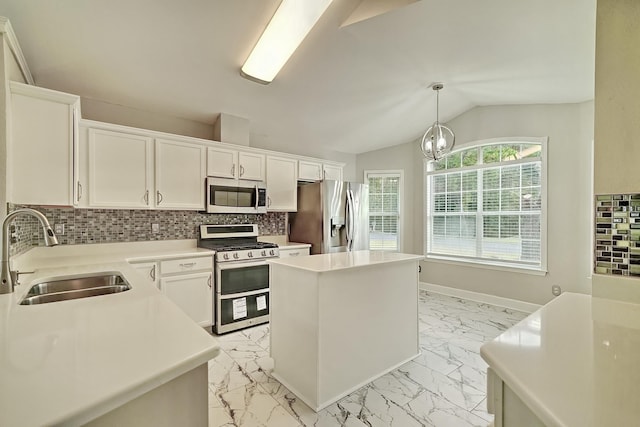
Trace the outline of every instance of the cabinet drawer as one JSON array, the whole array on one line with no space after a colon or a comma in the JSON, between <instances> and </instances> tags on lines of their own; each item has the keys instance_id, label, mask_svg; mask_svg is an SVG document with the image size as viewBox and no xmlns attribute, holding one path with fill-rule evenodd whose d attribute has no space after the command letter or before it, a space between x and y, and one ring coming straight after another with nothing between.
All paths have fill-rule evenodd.
<instances>
[{"instance_id":1,"label":"cabinet drawer","mask_svg":"<svg viewBox=\"0 0 640 427\"><path fill-rule=\"evenodd\" d=\"M309 249L310 248L304 248L302 249L280 249L280 257L283 258L299 256L305 256L310 254Z\"/></svg>"},{"instance_id":2,"label":"cabinet drawer","mask_svg":"<svg viewBox=\"0 0 640 427\"><path fill-rule=\"evenodd\" d=\"M162 275L176 273L181 273L202 270L212 270L213 266L213 257L209 256L204 257L186 258L162 261L160 263L160 270Z\"/></svg>"}]
</instances>

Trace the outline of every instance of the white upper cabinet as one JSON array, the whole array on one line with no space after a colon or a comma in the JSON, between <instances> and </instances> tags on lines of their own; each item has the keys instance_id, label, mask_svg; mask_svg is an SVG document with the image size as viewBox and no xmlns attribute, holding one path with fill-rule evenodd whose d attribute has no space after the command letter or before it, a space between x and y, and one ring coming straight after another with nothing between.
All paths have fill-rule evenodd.
<instances>
[{"instance_id":1,"label":"white upper cabinet","mask_svg":"<svg viewBox=\"0 0 640 427\"><path fill-rule=\"evenodd\" d=\"M79 104L80 98L77 96L14 82L10 82L10 137L7 152L8 201L18 204L53 205L75 205L77 200L77 163Z\"/></svg>"},{"instance_id":2,"label":"white upper cabinet","mask_svg":"<svg viewBox=\"0 0 640 427\"><path fill-rule=\"evenodd\" d=\"M265 157L263 154L243 152L239 152L238 156L239 158L239 169L238 178L244 180L265 181Z\"/></svg>"},{"instance_id":3,"label":"white upper cabinet","mask_svg":"<svg viewBox=\"0 0 640 427\"><path fill-rule=\"evenodd\" d=\"M327 164L323 164L323 179L329 180L342 181L343 179L343 167Z\"/></svg>"},{"instance_id":4,"label":"white upper cabinet","mask_svg":"<svg viewBox=\"0 0 640 427\"><path fill-rule=\"evenodd\" d=\"M156 139L155 144L155 206L159 208L192 209L204 210L204 184L206 175L205 156L205 147L200 145L163 139Z\"/></svg>"},{"instance_id":5,"label":"white upper cabinet","mask_svg":"<svg viewBox=\"0 0 640 427\"><path fill-rule=\"evenodd\" d=\"M266 178L267 194L268 198L267 203L267 211L281 211L292 212L297 210L297 178L298 162L296 159L266 156Z\"/></svg>"},{"instance_id":6,"label":"white upper cabinet","mask_svg":"<svg viewBox=\"0 0 640 427\"><path fill-rule=\"evenodd\" d=\"M88 142L88 163L89 205L93 207L134 208L150 208L153 204L154 193L153 188L152 138L132 134L96 129L89 129Z\"/></svg>"},{"instance_id":7,"label":"white upper cabinet","mask_svg":"<svg viewBox=\"0 0 640 427\"><path fill-rule=\"evenodd\" d=\"M209 176L225 178L237 178L238 151L221 148L210 148L207 149L207 175Z\"/></svg>"},{"instance_id":8,"label":"white upper cabinet","mask_svg":"<svg viewBox=\"0 0 640 427\"><path fill-rule=\"evenodd\" d=\"M265 181L265 158L264 154L246 152L221 148L215 148L209 147L207 150L207 175L215 177L239 179L246 180Z\"/></svg>"},{"instance_id":9,"label":"white upper cabinet","mask_svg":"<svg viewBox=\"0 0 640 427\"><path fill-rule=\"evenodd\" d=\"M323 168L322 164L318 162L314 162L303 160L299 160L298 165L298 180L303 181L315 181L323 179Z\"/></svg>"}]
</instances>

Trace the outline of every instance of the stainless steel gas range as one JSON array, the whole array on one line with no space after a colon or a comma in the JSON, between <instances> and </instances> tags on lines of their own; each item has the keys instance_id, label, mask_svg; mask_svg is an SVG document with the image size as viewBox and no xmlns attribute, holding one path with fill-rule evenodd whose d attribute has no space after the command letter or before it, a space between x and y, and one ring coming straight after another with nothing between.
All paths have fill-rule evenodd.
<instances>
[{"instance_id":1,"label":"stainless steel gas range","mask_svg":"<svg viewBox=\"0 0 640 427\"><path fill-rule=\"evenodd\" d=\"M201 225L198 237L198 247L216 250L214 267L215 275L213 299L214 313L214 323L213 330L217 335L259 324L269 322L269 266L265 260L279 256L278 246L272 243L258 242L258 225L250 225Z\"/></svg>"}]
</instances>

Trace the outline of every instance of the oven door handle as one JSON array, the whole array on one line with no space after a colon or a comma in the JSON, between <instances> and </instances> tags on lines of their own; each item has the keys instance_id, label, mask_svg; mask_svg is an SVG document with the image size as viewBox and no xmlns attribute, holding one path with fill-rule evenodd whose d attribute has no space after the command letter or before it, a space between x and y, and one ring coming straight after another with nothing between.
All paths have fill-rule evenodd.
<instances>
[{"instance_id":1,"label":"oven door handle","mask_svg":"<svg viewBox=\"0 0 640 427\"><path fill-rule=\"evenodd\" d=\"M256 290L239 293L231 294L218 294L217 297L220 300L224 300L241 298L251 296L265 294L269 294L270 292L269 288L264 288Z\"/></svg>"},{"instance_id":2,"label":"oven door handle","mask_svg":"<svg viewBox=\"0 0 640 427\"><path fill-rule=\"evenodd\" d=\"M219 270L223 270L243 268L249 267L269 265L265 260L262 261L247 261L249 262L242 261L238 261L222 263L219 262L215 264Z\"/></svg>"}]
</instances>

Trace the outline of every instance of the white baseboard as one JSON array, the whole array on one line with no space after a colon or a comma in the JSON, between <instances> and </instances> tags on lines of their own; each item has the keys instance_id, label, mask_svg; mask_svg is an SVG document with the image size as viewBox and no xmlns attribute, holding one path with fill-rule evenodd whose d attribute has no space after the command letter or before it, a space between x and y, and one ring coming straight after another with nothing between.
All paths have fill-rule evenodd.
<instances>
[{"instance_id":1,"label":"white baseboard","mask_svg":"<svg viewBox=\"0 0 640 427\"><path fill-rule=\"evenodd\" d=\"M465 290L444 286L432 284L424 282L420 282L419 285L420 289L444 295L451 296L474 301L494 305L511 309L528 313L532 313L540 308L541 305L518 300Z\"/></svg>"}]
</instances>

